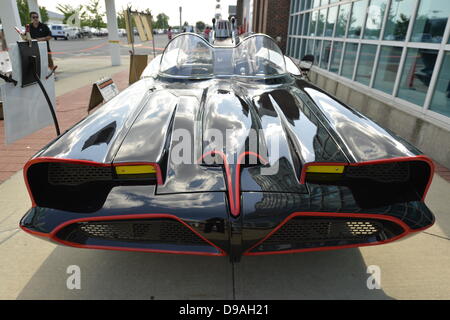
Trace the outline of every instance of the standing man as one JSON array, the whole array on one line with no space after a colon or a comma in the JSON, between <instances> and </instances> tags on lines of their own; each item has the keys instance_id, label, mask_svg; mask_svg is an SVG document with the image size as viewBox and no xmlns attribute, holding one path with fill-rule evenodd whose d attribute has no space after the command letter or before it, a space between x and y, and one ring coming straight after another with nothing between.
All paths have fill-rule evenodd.
<instances>
[{"instance_id":1,"label":"standing man","mask_svg":"<svg viewBox=\"0 0 450 320\"><path fill-rule=\"evenodd\" d=\"M34 12L30 12L31 23L29 25L30 34L32 39L36 39L38 41L46 41L47 43L48 55L48 62L49 68L53 71L55 68L51 55L50 51L49 40L52 38L50 29L49 28L46 24L40 22L38 13Z\"/></svg>"}]
</instances>

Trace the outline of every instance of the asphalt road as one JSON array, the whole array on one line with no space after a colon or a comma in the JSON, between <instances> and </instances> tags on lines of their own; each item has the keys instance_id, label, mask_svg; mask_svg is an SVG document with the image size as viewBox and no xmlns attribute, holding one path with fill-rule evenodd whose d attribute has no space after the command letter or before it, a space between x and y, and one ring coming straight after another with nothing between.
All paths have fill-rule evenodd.
<instances>
[{"instance_id":1,"label":"asphalt road","mask_svg":"<svg viewBox=\"0 0 450 320\"><path fill-rule=\"evenodd\" d=\"M61 59L73 57L100 56L108 56L110 53L108 39L107 37L95 37L91 38L71 40L50 40L50 47L53 54L54 58L60 58ZM136 35L135 40L135 54L144 54L151 55L153 52L153 45L151 41L142 42ZM167 35L163 34L161 35L155 35L155 44L156 54L161 53L168 42ZM127 37L121 37L120 39L121 55L129 55L129 51L132 46L127 43Z\"/></svg>"}]
</instances>

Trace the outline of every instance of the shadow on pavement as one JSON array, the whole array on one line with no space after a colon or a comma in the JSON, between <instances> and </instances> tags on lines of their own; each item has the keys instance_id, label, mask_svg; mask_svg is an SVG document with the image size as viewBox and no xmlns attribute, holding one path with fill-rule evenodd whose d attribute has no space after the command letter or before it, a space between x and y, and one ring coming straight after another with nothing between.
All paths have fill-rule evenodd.
<instances>
[{"instance_id":1,"label":"shadow on pavement","mask_svg":"<svg viewBox=\"0 0 450 320\"><path fill-rule=\"evenodd\" d=\"M382 289L368 290L367 285L367 280L370 274L366 273L367 268L359 249L343 249L341 250L299 253L293 254L265 256L253 256L244 258L241 264L236 265L235 269L236 299L393 299L384 293Z\"/></svg>"},{"instance_id":2,"label":"shadow on pavement","mask_svg":"<svg viewBox=\"0 0 450 320\"><path fill-rule=\"evenodd\" d=\"M232 299L232 274L231 265L226 257L213 257L112 251L81 249L65 247L57 247L41 266L18 296L18 299ZM76 265L80 267L81 273L81 290L67 290L66 282L69 275L66 271L69 265Z\"/></svg>"},{"instance_id":3,"label":"shadow on pavement","mask_svg":"<svg viewBox=\"0 0 450 320\"><path fill-rule=\"evenodd\" d=\"M36 272L19 295L17 299L233 299L233 285L232 266L226 257L213 257L92 250L63 247L57 247ZM366 272L367 267L358 249L345 249L345 250L253 257L244 257L241 262L235 265L235 291L237 299L391 299L381 290L369 290L365 284L369 276ZM65 282L69 276L66 272L69 265L78 265L81 270L81 290L68 290Z\"/></svg>"}]
</instances>

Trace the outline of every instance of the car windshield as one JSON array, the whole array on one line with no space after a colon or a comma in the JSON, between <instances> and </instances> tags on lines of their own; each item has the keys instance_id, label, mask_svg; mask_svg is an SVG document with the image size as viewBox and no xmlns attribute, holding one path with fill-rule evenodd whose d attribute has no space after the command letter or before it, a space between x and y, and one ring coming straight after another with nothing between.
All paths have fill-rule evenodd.
<instances>
[{"instance_id":1,"label":"car windshield","mask_svg":"<svg viewBox=\"0 0 450 320\"><path fill-rule=\"evenodd\" d=\"M284 56L274 40L265 35L259 34L253 35L243 40L235 47L225 47L213 46L207 42L204 38L195 34L185 33L176 37L168 44L162 56L159 74L166 77L199 79L217 77L239 77L262 78L278 77L287 74Z\"/></svg>"}]
</instances>

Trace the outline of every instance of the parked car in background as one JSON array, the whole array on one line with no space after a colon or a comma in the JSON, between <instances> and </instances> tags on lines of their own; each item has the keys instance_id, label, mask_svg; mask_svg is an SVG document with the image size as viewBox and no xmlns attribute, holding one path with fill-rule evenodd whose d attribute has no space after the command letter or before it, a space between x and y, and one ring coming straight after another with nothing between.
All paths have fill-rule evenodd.
<instances>
[{"instance_id":1,"label":"parked car in background","mask_svg":"<svg viewBox=\"0 0 450 320\"><path fill-rule=\"evenodd\" d=\"M81 38L81 33L79 29L80 28L74 27L64 27L64 38L65 40L72 39L76 39Z\"/></svg>"},{"instance_id":2,"label":"parked car in background","mask_svg":"<svg viewBox=\"0 0 450 320\"><path fill-rule=\"evenodd\" d=\"M81 31L82 37L89 37L89 39L93 35L90 27L86 26L85 26L81 28Z\"/></svg>"},{"instance_id":3,"label":"parked car in background","mask_svg":"<svg viewBox=\"0 0 450 320\"><path fill-rule=\"evenodd\" d=\"M118 32L119 36L124 37L127 35L126 30L126 29L121 28L117 30L119 31Z\"/></svg>"},{"instance_id":4,"label":"parked car in background","mask_svg":"<svg viewBox=\"0 0 450 320\"><path fill-rule=\"evenodd\" d=\"M65 38L64 25L62 24L50 24L49 26L51 33L52 37L56 40L59 38Z\"/></svg>"}]
</instances>

